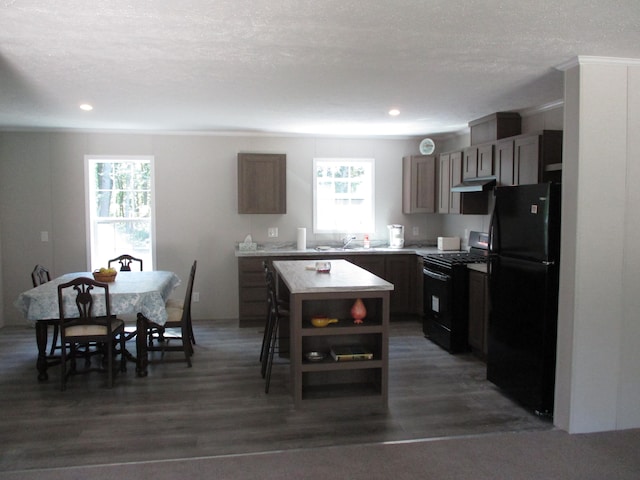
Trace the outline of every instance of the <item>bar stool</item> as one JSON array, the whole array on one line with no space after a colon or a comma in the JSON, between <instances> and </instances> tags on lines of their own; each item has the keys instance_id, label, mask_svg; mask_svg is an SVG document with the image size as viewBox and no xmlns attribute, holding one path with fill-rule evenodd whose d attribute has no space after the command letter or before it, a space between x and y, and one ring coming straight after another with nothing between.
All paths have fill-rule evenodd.
<instances>
[{"instance_id":1,"label":"bar stool","mask_svg":"<svg viewBox=\"0 0 640 480\"><path fill-rule=\"evenodd\" d=\"M277 349L278 333L280 329L280 324L282 320L288 321L289 313L285 308L286 303L278 300L276 291L275 280L273 273L265 262L265 278L267 289L267 295L268 309L260 358L261 362L261 373L263 378L265 378L265 393L269 393L270 379L274 355Z\"/></svg>"}]
</instances>

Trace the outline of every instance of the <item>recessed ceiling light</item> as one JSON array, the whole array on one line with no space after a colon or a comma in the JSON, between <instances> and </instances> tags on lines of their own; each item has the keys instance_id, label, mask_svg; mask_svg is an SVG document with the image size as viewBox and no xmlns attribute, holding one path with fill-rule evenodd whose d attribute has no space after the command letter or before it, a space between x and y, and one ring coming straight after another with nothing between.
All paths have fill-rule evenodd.
<instances>
[{"instance_id":1,"label":"recessed ceiling light","mask_svg":"<svg viewBox=\"0 0 640 480\"><path fill-rule=\"evenodd\" d=\"M398 116L400 113L401 112L397 109L392 109L387 113L391 116Z\"/></svg>"},{"instance_id":2,"label":"recessed ceiling light","mask_svg":"<svg viewBox=\"0 0 640 480\"><path fill-rule=\"evenodd\" d=\"M93 110L93 106L85 103L80 105L80 109L84 111L89 111Z\"/></svg>"}]
</instances>

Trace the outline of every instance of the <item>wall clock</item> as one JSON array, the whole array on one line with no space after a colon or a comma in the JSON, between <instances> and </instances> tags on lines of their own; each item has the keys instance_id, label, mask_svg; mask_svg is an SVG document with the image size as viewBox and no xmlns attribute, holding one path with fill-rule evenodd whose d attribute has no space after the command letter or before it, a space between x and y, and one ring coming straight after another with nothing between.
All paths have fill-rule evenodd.
<instances>
[{"instance_id":1,"label":"wall clock","mask_svg":"<svg viewBox=\"0 0 640 480\"><path fill-rule=\"evenodd\" d=\"M429 138L425 138L420 142L419 146L419 150L421 154L426 155L430 155L434 152L435 148L435 144L433 140Z\"/></svg>"}]
</instances>

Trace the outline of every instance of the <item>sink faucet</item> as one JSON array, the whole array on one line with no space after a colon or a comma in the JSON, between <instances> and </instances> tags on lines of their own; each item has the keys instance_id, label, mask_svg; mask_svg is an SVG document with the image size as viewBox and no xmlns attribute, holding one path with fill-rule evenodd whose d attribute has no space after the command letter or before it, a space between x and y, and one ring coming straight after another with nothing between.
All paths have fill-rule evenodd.
<instances>
[{"instance_id":1,"label":"sink faucet","mask_svg":"<svg viewBox=\"0 0 640 480\"><path fill-rule=\"evenodd\" d=\"M348 234L343 239L343 249L346 249L349 244L354 240L357 238L355 237L357 236Z\"/></svg>"}]
</instances>

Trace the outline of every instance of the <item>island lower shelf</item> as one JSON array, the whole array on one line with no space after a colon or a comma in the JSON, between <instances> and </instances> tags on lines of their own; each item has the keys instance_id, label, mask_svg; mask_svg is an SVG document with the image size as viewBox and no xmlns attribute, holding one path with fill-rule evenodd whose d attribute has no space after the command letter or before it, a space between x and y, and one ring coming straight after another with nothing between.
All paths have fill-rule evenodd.
<instances>
[{"instance_id":1,"label":"island lower shelf","mask_svg":"<svg viewBox=\"0 0 640 480\"><path fill-rule=\"evenodd\" d=\"M387 378L388 356L387 343L388 317L385 317L387 293L353 292L336 294L336 298L324 298L320 300L306 296L300 299L301 327L296 329L296 377L294 383L299 385L295 394L297 399L378 396L387 404ZM353 347L371 355L372 359L335 359L330 351L346 347ZM361 324L355 324L352 318L344 317L344 314L359 297L367 308L367 316ZM314 327L310 322L311 317L320 313L338 317L338 322L325 327ZM306 356L309 352L318 352L325 357L320 361L309 361Z\"/></svg>"}]
</instances>

